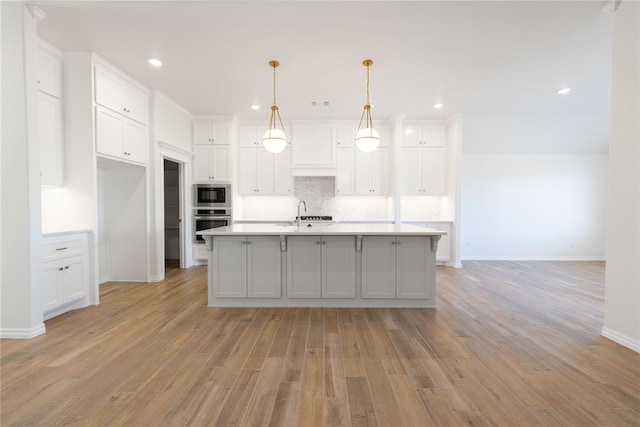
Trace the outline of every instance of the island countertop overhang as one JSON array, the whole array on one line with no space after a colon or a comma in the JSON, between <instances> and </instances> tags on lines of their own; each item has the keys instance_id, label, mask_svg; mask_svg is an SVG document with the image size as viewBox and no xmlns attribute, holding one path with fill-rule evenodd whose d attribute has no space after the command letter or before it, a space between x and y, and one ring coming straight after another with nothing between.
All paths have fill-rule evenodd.
<instances>
[{"instance_id":1,"label":"island countertop overhang","mask_svg":"<svg viewBox=\"0 0 640 427\"><path fill-rule=\"evenodd\" d=\"M446 234L445 231L405 224L340 224L332 223L330 224L314 224L310 226L303 225L299 227L295 225L271 224L235 224L228 226L204 230L197 232L198 235L207 236L225 236L242 235L247 236L252 235L269 236L326 235L388 236L441 236Z\"/></svg>"}]
</instances>

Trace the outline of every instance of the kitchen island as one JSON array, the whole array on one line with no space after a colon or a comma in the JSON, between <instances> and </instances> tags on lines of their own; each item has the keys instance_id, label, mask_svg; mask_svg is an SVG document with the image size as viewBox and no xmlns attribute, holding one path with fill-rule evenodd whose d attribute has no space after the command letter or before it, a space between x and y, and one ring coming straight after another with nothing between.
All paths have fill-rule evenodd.
<instances>
[{"instance_id":1,"label":"kitchen island","mask_svg":"<svg viewBox=\"0 0 640 427\"><path fill-rule=\"evenodd\" d=\"M298 225L292 224L238 224L197 232L205 238L208 256L208 306L215 307L436 307L436 249L443 231L408 225L378 224L330 224Z\"/></svg>"}]
</instances>

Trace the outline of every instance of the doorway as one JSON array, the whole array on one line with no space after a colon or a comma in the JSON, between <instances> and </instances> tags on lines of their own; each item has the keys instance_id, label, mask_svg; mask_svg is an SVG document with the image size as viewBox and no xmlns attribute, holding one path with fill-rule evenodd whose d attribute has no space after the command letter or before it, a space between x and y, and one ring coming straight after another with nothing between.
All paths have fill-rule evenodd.
<instances>
[{"instance_id":1,"label":"doorway","mask_svg":"<svg viewBox=\"0 0 640 427\"><path fill-rule=\"evenodd\" d=\"M181 182L180 164L165 158L164 161L164 245L165 271L172 269L181 268L181 204L180 202Z\"/></svg>"}]
</instances>

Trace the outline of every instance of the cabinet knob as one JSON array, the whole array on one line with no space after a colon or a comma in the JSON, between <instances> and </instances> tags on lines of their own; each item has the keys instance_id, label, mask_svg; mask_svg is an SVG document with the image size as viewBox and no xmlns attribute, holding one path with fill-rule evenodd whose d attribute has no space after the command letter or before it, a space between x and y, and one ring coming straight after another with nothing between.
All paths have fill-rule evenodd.
<instances>
[{"instance_id":1,"label":"cabinet knob","mask_svg":"<svg viewBox=\"0 0 640 427\"><path fill-rule=\"evenodd\" d=\"M65 266L64 269L67 270L69 269L69 266Z\"/></svg>"},{"instance_id":2,"label":"cabinet knob","mask_svg":"<svg viewBox=\"0 0 640 427\"><path fill-rule=\"evenodd\" d=\"M61 267L57 269L60 271L61 271L64 269Z\"/></svg>"},{"instance_id":3,"label":"cabinet knob","mask_svg":"<svg viewBox=\"0 0 640 427\"><path fill-rule=\"evenodd\" d=\"M319 245L322 243L319 241L317 241L316 244Z\"/></svg>"}]
</instances>

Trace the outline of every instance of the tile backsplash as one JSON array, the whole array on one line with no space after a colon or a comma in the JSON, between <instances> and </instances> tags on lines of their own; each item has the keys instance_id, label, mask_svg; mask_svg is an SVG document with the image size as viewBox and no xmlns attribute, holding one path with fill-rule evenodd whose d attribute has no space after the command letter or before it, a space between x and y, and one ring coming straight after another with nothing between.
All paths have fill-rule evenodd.
<instances>
[{"instance_id":1,"label":"tile backsplash","mask_svg":"<svg viewBox=\"0 0 640 427\"><path fill-rule=\"evenodd\" d=\"M297 215L297 205L299 200L305 200L307 207L306 215L331 215L336 220L393 220L393 201L390 197L352 196L335 196L335 177L294 177L294 196L250 196L240 197L234 208L237 219L250 220L291 220Z\"/></svg>"},{"instance_id":2,"label":"tile backsplash","mask_svg":"<svg viewBox=\"0 0 640 427\"><path fill-rule=\"evenodd\" d=\"M297 213L297 205L299 200L305 200L307 207L306 215L331 215L336 220L346 221L352 220L393 221L394 217L394 199L389 196L335 196L335 177L294 177L294 196L246 196L238 197L234 206L236 220L262 220L285 221L293 220ZM401 221L425 221L452 220L451 201L446 197L430 196L401 196Z\"/></svg>"}]
</instances>

